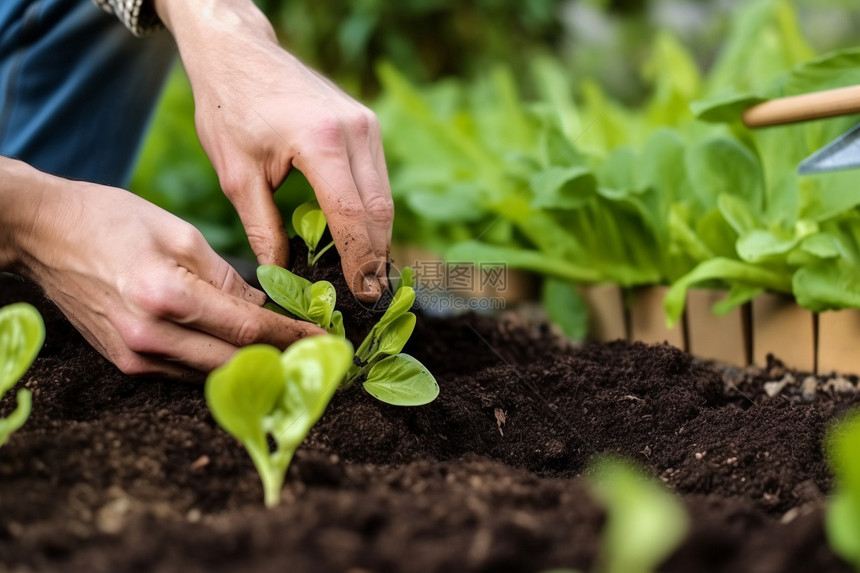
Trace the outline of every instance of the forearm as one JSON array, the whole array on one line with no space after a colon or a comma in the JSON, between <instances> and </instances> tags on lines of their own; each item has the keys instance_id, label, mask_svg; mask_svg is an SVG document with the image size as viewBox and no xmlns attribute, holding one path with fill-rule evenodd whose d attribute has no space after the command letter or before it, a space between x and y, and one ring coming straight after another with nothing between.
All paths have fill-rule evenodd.
<instances>
[{"instance_id":1,"label":"forearm","mask_svg":"<svg viewBox=\"0 0 860 573\"><path fill-rule=\"evenodd\" d=\"M23 263L27 256L26 249L31 240L40 203L45 192L46 176L37 170L22 162L0 156L0 270L20 272Z\"/></svg>"}]
</instances>

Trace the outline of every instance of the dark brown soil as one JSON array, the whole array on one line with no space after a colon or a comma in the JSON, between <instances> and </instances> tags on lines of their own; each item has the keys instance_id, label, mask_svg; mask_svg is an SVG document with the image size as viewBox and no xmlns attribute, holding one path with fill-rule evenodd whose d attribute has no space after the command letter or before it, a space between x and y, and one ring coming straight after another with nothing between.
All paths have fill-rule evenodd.
<instances>
[{"instance_id":1,"label":"dark brown soil","mask_svg":"<svg viewBox=\"0 0 860 573\"><path fill-rule=\"evenodd\" d=\"M563 344L543 327L511 313L498 320L471 316L449 321L422 318L408 349L437 375L442 395L430 406L408 409L385 406L356 387L337 396L290 468L280 507L266 511L256 471L241 446L217 427L206 410L201 386L127 378L99 356L30 284L0 274L0 304L27 299L44 312L49 332L44 350L22 383L34 391L32 418L0 450L0 562L11 571L380 571L540 571L557 565L588 570L597 554L603 517L580 475L598 452L618 452L637 461L681 495L691 515L692 530L685 544L662 568L667 571L850 571L827 548L822 525L824 496L833 483L820 452L822 436L833 418L859 402L852 380L839 393L822 385L814 396L800 391L799 383L769 398L762 385L785 375L779 365L743 371L705 366L671 347L619 343L572 348ZM0 403L2 414L11 409L11 394Z\"/></svg>"}]
</instances>

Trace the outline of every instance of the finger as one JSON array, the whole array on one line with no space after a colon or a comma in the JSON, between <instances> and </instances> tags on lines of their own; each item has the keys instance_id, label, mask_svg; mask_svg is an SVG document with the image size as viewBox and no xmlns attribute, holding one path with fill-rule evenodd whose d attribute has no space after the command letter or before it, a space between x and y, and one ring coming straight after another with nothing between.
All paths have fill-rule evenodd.
<instances>
[{"instance_id":1,"label":"finger","mask_svg":"<svg viewBox=\"0 0 860 573\"><path fill-rule=\"evenodd\" d=\"M260 308L267 300L266 294L248 284L234 268L210 248L205 253L201 253L200 264L194 269L190 269L201 279L223 292L239 298Z\"/></svg>"},{"instance_id":2,"label":"finger","mask_svg":"<svg viewBox=\"0 0 860 573\"><path fill-rule=\"evenodd\" d=\"M183 290L179 297L186 299L177 301L177 308L180 312L165 315L164 318L213 336L234 346L239 347L259 343L270 344L283 349L300 339L310 336L325 334L324 330L308 322L296 320L262 308L256 304L224 292L202 280L198 279L191 282L189 289Z\"/></svg>"},{"instance_id":3,"label":"finger","mask_svg":"<svg viewBox=\"0 0 860 573\"><path fill-rule=\"evenodd\" d=\"M231 182L223 183L224 191L236 210L245 229L251 247L261 265L273 264L285 267L288 261L288 237L279 211L273 197L273 191L269 182L263 174L257 174L249 180L237 185Z\"/></svg>"},{"instance_id":4,"label":"finger","mask_svg":"<svg viewBox=\"0 0 860 573\"><path fill-rule=\"evenodd\" d=\"M375 252L366 225L364 207L353 177L345 147L340 147L340 152L330 151L317 154L318 160L309 160L299 154L292 163L304 174L313 188L327 221L342 261L343 272L350 289L358 299L364 302L374 302L380 297L382 290L379 275L380 263L385 264Z\"/></svg>"},{"instance_id":5,"label":"finger","mask_svg":"<svg viewBox=\"0 0 860 573\"><path fill-rule=\"evenodd\" d=\"M388 178L386 171L378 171L378 163L366 147L351 156L351 167L365 212L365 222L367 230L378 266L375 272L379 278L382 288L387 288L386 266L390 247L394 210Z\"/></svg>"}]
</instances>

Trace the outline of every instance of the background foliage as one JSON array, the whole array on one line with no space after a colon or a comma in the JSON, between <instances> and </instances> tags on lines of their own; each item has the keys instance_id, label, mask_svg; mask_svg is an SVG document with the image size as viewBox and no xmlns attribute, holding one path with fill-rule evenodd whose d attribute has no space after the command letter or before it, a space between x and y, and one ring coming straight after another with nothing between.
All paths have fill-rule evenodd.
<instances>
[{"instance_id":1,"label":"background foliage","mask_svg":"<svg viewBox=\"0 0 860 573\"><path fill-rule=\"evenodd\" d=\"M618 179L637 158L635 149L662 136L652 149L674 145L672 137L692 142L701 122L694 122L688 104L729 87L740 93L760 88L780 72L819 53L852 45L860 28L858 8L848 0L801 0L769 3L791 6L792 23L778 23L766 30L750 25L731 28L732 14L757 2L734 0L569 1L449 0L280 2L260 2L274 23L285 46L378 110L382 120L398 212L394 238L441 250L478 235L488 244L524 246L559 255L551 264L567 280L615 280L624 284L674 281L707 256L721 254L738 260L735 248L722 253L696 251L695 232L673 254L665 238L675 241L692 219L707 215L718 233L721 225L702 203L673 208L671 233L665 204L629 192L636 186ZM219 190L217 179L195 137L190 87L178 65L166 90L132 185L134 191L196 224L219 252L248 256L248 245L234 211ZM548 238L539 218L523 226L495 206L482 203L467 188L469 176L483 184L494 182L499 197L537 183L536 217L567 202L559 229L599 227L593 243L573 244L568 236ZM597 187L625 190L621 195L596 194L586 210L556 195L567 185L600 181ZM294 172L276 196L285 213L308 198L311 192L300 174ZM640 207L643 197L658 231L643 229L653 244L627 240L631 227L650 223ZM440 143L416 133L435 124L450 122L454 130ZM422 171L445 173L448 178L431 190ZM699 153L697 171L719 170L707 154ZM671 164L636 178L664 177L673 171ZM796 150L782 163L771 161L767 169L790 169ZM550 170L534 182L532 159ZM528 175L524 183L509 175L520 165ZM570 150L559 142L577 138L582 130L588 131ZM526 266L547 265L526 252ZM657 134L658 125L678 129L674 135ZM463 157L468 159L454 178L449 175ZM558 123L557 141L545 138ZM761 155L755 146L745 142L746 152ZM607 229L615 233L616 240L606 240ZM613 211L598 208L611 202ZM591 159L579 162L578 152Z\"/></svg>"}]
</instances>

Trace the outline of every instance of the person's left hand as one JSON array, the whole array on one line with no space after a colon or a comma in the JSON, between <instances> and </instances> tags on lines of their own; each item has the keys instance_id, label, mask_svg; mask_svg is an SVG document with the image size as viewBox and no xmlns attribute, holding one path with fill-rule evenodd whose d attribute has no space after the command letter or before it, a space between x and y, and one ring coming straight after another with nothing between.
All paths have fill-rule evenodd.
<instances>
[{"instance_id":1,"label":"person's left hand","mask_svg":"<svg viewBox=\"0 0 860 573\"><path fill-rule=\"evenodd\" d=\"M218 174L222 188L238 212L259 263L285 265L288 257L288 238L272 195L294 166L307 177L324 212L342 260L343 271L352 292L365 303L375 301L387 286L386 268L392 228L393 206L378 122L374 114L280 47L269 23L250 0L209 0L201 12L199 4L182 0L156 0L158 13L175 36L193 88L196 108L195 117L199 138Z\"/></svg>"}]
</instances>

